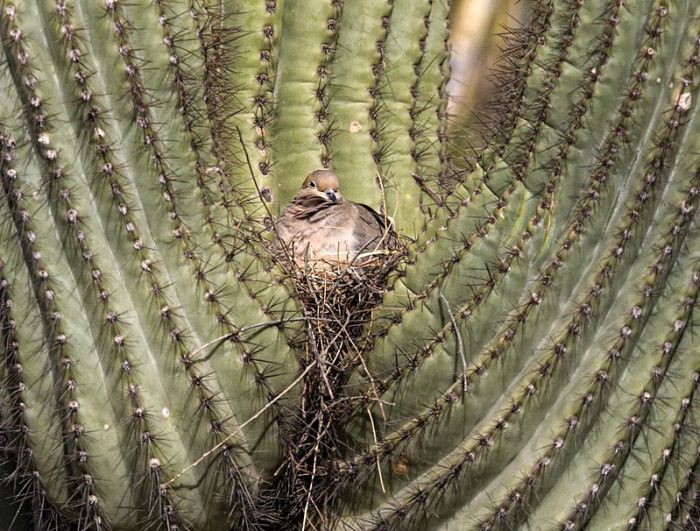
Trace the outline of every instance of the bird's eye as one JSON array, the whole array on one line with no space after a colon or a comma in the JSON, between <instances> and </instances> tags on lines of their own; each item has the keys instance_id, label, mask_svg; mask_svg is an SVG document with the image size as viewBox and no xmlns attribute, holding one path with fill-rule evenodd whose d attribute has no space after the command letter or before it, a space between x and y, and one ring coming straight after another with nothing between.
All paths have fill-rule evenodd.
<instances>
[{"instance_id":1,"label":"bird's eye","mask_svg":"<svg viewBox=\"0 0 700 531\"><path fill-rule=\"evenodd\" d=\"M308 186L311 188L316 188L316 182L312 180L312 181L309 182Z\"/></svg>"}]
</instances>

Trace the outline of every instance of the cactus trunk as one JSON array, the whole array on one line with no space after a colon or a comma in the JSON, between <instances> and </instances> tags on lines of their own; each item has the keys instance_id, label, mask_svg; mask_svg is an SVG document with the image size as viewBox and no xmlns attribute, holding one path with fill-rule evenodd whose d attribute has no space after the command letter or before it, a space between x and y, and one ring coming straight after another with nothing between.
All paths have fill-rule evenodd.
<instances>
[{"instance_id":1,"label":"cactus trunk","mask_svg":"<svg viewBox=\"0 0 700 531\"><path fill-rule=\"evenodd\" d=\"M674 529L697 524L700 477L700 347L695 332L700 284L700 4L695 0L533 0L528 25L512 35L497 126L481 148L471 150L447 114L449 0L271 0L2 0L0 71L0 439L15 500L0 502L17 524L46 530L223 529ZM340 175L344 196L384 211L407 239L406 255L374 295L349 312L310 310L267 251L264 220L279 213L308 172L330 166ZM333 382L317 379L333 353ZM333 338L318 338L320 328L333 330Z\"/></svg>"}]
</instances>

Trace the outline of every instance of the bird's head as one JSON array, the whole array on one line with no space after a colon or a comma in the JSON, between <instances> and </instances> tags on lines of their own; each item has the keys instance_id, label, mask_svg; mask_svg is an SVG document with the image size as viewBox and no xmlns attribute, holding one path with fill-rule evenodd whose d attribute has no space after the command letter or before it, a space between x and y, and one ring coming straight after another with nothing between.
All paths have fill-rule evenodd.
<instances>
[{"instance_id":1,"label":"bird's head","mask_svg":"<svg viewBox=\"0 0 700 531\"><path fill-rule=\"evenodd\" d=\"M300 192L307 196L317 196L334 203L340 202L342 197L339 191L339 181L338 177L333 171L325 170L316 170L310 173L305 179Z\"/></svg>"}]
</instances>

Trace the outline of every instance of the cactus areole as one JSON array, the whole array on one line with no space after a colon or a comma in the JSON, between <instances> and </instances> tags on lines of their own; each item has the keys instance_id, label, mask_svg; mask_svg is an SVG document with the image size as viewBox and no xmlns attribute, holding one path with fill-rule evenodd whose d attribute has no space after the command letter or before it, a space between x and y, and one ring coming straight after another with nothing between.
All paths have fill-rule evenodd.
<instances>
[{"instance_id":1,"label":"cactus areole","mask_svg":"<svg viewBox=\"0 0 700 531\"><path fill-rule=\"evenodd\" d=\"M700 3L696 0L532 0L525 25L507 35L496 117L482 147L469 147L446 113L450 0L0 0L0 441L4 478L0 528L54 530L163 530L222 531L230 529L455 530L696 529L699 506L700 346L697 332L700 279ZM306 271L273 259L270 226L309 171L330 168L343 180L343 197L387 213L401 237L401 250L365 264Z\"/></svg>"}]
</instances>

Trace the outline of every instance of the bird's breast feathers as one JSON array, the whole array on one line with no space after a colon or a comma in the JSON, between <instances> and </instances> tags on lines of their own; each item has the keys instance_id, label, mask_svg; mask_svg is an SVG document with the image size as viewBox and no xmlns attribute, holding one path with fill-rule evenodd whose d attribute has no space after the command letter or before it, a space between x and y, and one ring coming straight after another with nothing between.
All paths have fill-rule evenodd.
<instances>
[{"instance_id":1,"label":"bird's breast feathers","mask_svg":"<svg viewBox=\"0 0 700 531\"><path fill-rule=\"evenodd\" d=\"M325 259L345 261L352 260L358 253L370 251L383 246L383 241L387 231L380 215L367 206L344 200L335 203L317 196L297 196L285 209L276 225L278 237L294 255L308 257L312 259Z\"/></svg>"}]
</instances>

